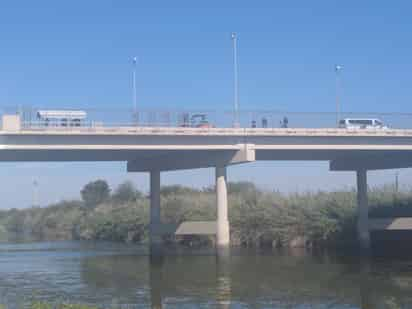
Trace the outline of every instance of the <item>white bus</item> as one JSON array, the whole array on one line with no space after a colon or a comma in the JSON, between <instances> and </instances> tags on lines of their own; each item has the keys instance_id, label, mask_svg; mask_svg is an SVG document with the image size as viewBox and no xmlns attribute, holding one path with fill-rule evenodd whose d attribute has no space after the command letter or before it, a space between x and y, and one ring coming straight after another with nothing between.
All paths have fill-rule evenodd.
<instances>
[{"instance_id":1,"label":"white bus","mask_svg":"<svg viewBox=\"0 0 412 309\"><path fill-rule=\"evenodd\" d=\"M37 119L42 126L53 126L64 127L73 126L77 127L82 126L82 124L86 118L88 114L84 111L78 110L73 110L69 111L65 110L39 110L37 113Z\"/></svg>"}]
</instances>

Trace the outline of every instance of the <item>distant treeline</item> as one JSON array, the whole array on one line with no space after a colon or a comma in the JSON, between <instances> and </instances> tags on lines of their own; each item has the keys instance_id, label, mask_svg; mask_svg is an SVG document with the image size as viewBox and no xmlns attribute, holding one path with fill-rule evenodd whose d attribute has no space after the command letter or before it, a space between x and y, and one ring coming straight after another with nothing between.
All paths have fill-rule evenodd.
<instances>
[{"instance_id":1,"label":"distant treeline","mask_svg":"<svg viewBox=\"0 0 412 309\"><path fill-rule=\"evenodd\" d=\"M352 190L332 192L315 192L284 194L274 191L261 190L252 183L246 182L228 183L229 201L229 215L232 244L247 246L301 246L322 247L353 246L356 242L356 192ZM85 185L81 191L82 200L64 201L43 208L35 207L21 210L13 209L0 212L0 240L74 240L106 240L124 242L147 242L149 221L149 199L130 182L122 183L112 192L106 181L98 180ZM176 185L161 187L162 222L179 223L184 221L209 220L216 220L216 205L214 188L196 189ZM412 190L397 192L393 186L386 186L369 190L370 217L387 217L412 216ZM166 237L165 241L192 244L213 243L213 238L204 238L196 236L187 236L182 238Z\"/></svg>"}]
</instances>

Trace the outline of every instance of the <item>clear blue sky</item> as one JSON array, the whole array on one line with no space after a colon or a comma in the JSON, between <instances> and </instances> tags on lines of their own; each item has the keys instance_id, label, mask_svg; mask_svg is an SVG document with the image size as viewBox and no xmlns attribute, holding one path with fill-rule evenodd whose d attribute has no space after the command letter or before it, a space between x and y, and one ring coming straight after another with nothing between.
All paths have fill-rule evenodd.
<instances>
[{"instance_id":1,"label":"clear blue sky","mask_svg":"<svg viewBox=\"0 0 412 309\"><path fill-rule=\"evenodd\" d=\"M268 109L294 111L334 111L335 84L333 67L336 62L345 66L342 76L343 91L342 110L357 112L411 112L412 56L412 23L410 17L412 6L408 1L137 1L14 1L0 1L0 110L20 104L51 108L77 107L82 108L106 107L124 109L131 107L131 57L139 56L138 75L138 100L140 108L230 109L232 100L232 56L230 32L237 31L239 40L240 109ZM27 206L31 199L31 183L34 178L39 179L42 203L77 196L79 187L89 180L99 177L108 179L114 185L128 177L144 189L148 189L146 176L125 174L124 164L31 164L2 164L0 193L3 203L2 208ZM327 165L315 163L273 163L269 162L230 168L231 180L247 179L256 181L263 186L285 190L333 188L353 185L353 177L349 174L334 174L327 172ZM210 184L213 179L211 170L167 174L164 182L200 185ZM393 180L393 171L385 173L377 173L372 182L381 183ZM408 171L403 171L404 179L412 179Z\"/></svg>"}]
</instances>

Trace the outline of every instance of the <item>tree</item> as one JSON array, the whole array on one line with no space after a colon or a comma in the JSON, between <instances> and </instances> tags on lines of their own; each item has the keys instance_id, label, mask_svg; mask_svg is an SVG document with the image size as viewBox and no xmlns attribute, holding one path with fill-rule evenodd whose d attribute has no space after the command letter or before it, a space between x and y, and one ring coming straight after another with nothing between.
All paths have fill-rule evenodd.
<instances>
[{"instance_id":1,"label":"tree","mask_svg":"<svg viewBox=\"0 0 412 309\"><path fill-rule=\"evenodd\" d=\"M92 208L105 201L110 197L110 188L106 181L102 180L96 180L85 185L81 191L81 196L86 206Z\"/></svg>"},{"instance_id":2,"label":"tree","mask_svg":"<svg viewBox=\"0 0 412 309\"><path fill-rule=\"evenodd\" d=\"M142 193L136 189L131 181L127 181L125 182L120 184L116 189L112 196L113 201L123 202L127 202L134 201L141 197Z\"/></svg>"}]
</instances>

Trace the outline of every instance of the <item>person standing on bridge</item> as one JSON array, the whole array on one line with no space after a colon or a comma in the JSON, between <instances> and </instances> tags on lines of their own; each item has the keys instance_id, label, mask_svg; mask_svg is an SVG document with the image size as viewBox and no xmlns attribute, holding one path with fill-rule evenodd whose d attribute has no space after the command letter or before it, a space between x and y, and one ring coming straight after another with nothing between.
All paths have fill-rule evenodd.
<instances>
[{"instance_id":1,"label":"person standing on bridge","mask_svg":"<svg viewBox=\"0 0 412 309\"><path fill-rule=\"evenodd\" d=\"M283 118L284 119L280 121L281 128L288 128L288 119L286 116Z\"/></svg>"}]
</instances>

